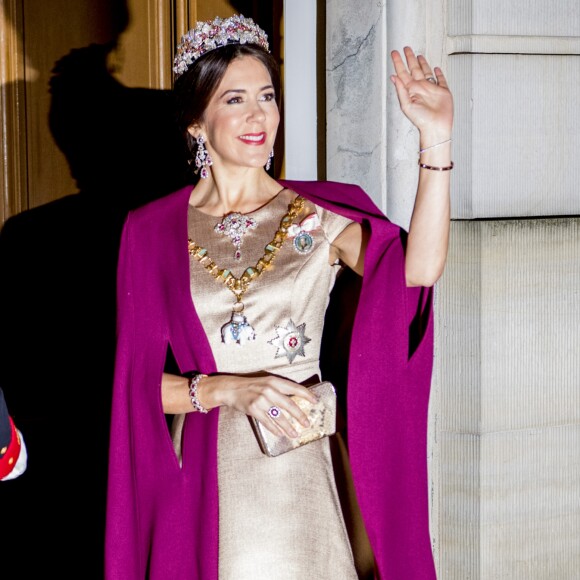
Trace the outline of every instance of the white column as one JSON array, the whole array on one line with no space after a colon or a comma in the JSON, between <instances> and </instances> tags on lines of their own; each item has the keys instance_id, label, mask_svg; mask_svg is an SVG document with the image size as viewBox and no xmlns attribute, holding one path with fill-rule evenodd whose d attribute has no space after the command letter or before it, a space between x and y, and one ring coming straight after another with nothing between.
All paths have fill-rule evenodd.
<instances>
[{"instance_id":1,"label":"white column","mask_svg":"<svg viewBox=\"0 0 580 580\"><path fill-rule=\"evenodd\" d=\"M285 177L289 179L308 180L316 180L318 175L317 162L317 103L316 78L316 0L284 0L284 92L285 152Z\"/></svg>"}]
</instances>

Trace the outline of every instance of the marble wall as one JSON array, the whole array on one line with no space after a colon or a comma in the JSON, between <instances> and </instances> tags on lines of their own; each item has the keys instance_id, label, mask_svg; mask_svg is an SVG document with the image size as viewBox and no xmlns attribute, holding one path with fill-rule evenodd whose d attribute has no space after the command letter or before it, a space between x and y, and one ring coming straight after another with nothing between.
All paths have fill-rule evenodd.
<instances>
[{"instance_id":1,"label":"marble wall","mask_svg":"<svg viewBox=\"0 0 580 580\"><path fill-rule=\"evenodd\" d=\"M386 2L355 3L344 0L327 0L327 40L326 88L327 94L327 179L359 184L382 208L385 204L386 194L387 111L385 106L387 89L385 60L386 44Z\"/></svg>"}]
</instances>

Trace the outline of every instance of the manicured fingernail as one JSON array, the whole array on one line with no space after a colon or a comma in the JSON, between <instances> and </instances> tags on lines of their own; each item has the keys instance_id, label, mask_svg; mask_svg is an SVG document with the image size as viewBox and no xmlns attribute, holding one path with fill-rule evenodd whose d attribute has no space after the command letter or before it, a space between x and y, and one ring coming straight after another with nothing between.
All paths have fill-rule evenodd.
<instances>
[{"instance_id":1,"label":"manicured fingernail","mask_svg":"<svg viewBox=\"0 0 580 580\"><path fill-rule=\"evenodd\" d=\"M294 438L298 437L298 432L292 429L290 432L292 438Z\"/></svg>"}]
</instances>

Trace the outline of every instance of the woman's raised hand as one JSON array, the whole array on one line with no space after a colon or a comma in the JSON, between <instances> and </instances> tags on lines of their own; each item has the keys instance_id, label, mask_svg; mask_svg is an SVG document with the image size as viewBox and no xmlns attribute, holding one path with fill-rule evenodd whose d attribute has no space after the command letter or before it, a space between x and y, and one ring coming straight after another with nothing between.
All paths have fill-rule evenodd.
<instances>
[{"instance_id":1,"label":"woman's raised hand","mask_svg":"<svg viewBox=\"0 0 580 580\"><path fill-rule=\"evenodd\" d=\"M398 51L392 51L391 56L396 73L390 77L395 86L402 111L411 122L422 132L429 132L443 134L447 131L450 135L453 122L453 98L442 70L438 67L432 69L423 55L416 56L413 50L409 47L404 47L406 65Z\"/></svg>"}]
</instances>

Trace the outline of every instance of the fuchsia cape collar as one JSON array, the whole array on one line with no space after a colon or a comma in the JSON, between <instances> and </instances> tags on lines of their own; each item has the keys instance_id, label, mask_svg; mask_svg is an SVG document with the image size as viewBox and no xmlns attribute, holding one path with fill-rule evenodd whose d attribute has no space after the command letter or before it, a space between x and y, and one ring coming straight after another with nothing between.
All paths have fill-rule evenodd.
<instances>
[{"instance_id":1,"label":"fuchsia cape collar","mask_svg":"<svg viewBox=\"0 0 580 580\"><path fill-rule=\"evenodd\" d=\"M188 415L184 429L182 468L176 458L160 401L160 382L168 347L172 350L182 373L194 369L207 373L217 372L210 348L191 299L187 240L187 207L191 185L130 213L124 229L118 268L118 342L112 417L107 516L106 580L218 580L217 412ZM350 346L348 382L348 443L356 491L381 580L430 580L435 578L429 531L427 463L427 416L433 352L433 330L431 289L405 287L402 231L388 220L358 186L329 182L279 182L323 207L370 225L372 236L366 251L365 270Z\"/></svg>"}]
</instances>

